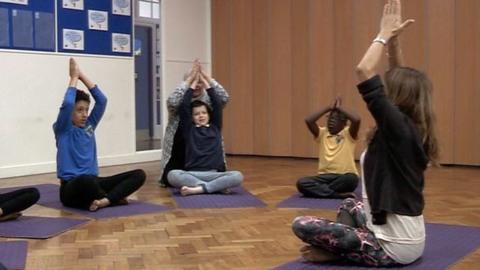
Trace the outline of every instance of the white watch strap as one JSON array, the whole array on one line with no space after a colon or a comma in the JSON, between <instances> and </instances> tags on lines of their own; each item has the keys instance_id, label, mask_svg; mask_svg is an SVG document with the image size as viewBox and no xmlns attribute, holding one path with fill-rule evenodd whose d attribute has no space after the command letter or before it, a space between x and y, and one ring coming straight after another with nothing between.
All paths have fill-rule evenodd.
<instances>
[{"instance_id":1,"label":"white watch strap","mask_svg":"<svg viewBox=\"0 0 480 270\"><path fill-rule=\"evenodd\" d=\"M377 42L383 44L385 46L387 45L387 41L385 39L378 37L377 37L371 42L373 43Z\"/></svg>"}]
</instances>

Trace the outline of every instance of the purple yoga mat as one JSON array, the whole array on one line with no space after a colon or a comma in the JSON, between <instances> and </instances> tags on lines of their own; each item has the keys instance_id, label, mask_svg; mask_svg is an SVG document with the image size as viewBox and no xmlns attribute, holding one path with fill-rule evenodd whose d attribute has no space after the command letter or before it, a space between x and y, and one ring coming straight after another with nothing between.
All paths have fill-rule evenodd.
<instances>
[{"instance_id":1,"label":"purple yoga mat","mask_svg":"<svg viewBox=\"0 0 480 270\"><path fill-rule=\"evenodd\" d=\"M164 206L155 204L129 200L129 205L121 205L102 208L94 212L73 208L63 206L60 201L55 201L46 203L42 203L44 206L57 209L75 213L95 219L102 219L109 218L130 216L151 213L162 212L168 210L169 208Z\"/></svg>"},{"instance_id":2,"label":"purple yoga mat","mask_svg":"<svg viewBox=\"0 0 480 270\"><path fill-rule=\"evenodd\" d=\"M0 243L0 261L7 269L11 270L24 269L26 264L27 251L28 247L28 241L5 241Z\"/></svg>"},{"instance_id":3,"label":"purple yoga mat","mask_svg":"<svg viewBox=\"0 0 480 270\"><path fill-rule=\"evenodd\" d=\"M3 237L28 238L39 239L46 239L55 236L68 230L70 230L89 221L86 219L77 219L58 217L45 217L23 216L15 220L0 222L0 236Z\"/></svg>"},{"instance_id":4,"label":"purple yoga mat","mask_svg":"<svg viewBox=\"0 0 480 270\"><path fill-rule=\"evenodd\" d=\"M265 203L241 187L236 187L231 189L232 193L228 194L215 193L211 194L200 194L185 196L183 196L180 194L178 189L172 188L169 189L176 203L178 208L231 208L254 207L264 207L267 205Z\"/></svg>"},{"instance_id":5,"label":"purple yoga mat","mask_svg":"<svg viewBox=\"0 0 480 270\"><path fill-rule=\"evenodd\" d=\"M437 224L426 224L426 232L427 236L426 245L422 258L411 264L403 267L387 268L374 268L377 269L416 269L420 270L429 269L446 269L451 265L475 250L480 247L480 227L457 226L453 225ZM306 262L302 259L298 259L294 261L280 266L273 269L280 270L306 270L329 269L342 270L367 269L367 267L362 267L344 264L314 264Z\"/></svg>"},{"instance_id":6,"label":"purple yoga mat","mask_svg":"<svg viewBox=\"0 0 480 270\"><path fill-rule=\"evenodd\" d=\"M337 209L342 201L344 199L338 199L316 198L304 197L301 193L297 193L293 195L277 204L277 208L312 208L317 209L315 208L328 209ZM359 183L354 192L357 196L357 200L361 198L361 188Z\"/></svg>"},{"instance_id":7,"label":"purple yoga mat","mask_svg":"<svg viewBox=\"0 0 480 270\"><path fill-rule=\"evenodd\" d=\"M7 192L22 188L33 187L39 188L40 196L39 204L48 207L75 213L92 218L97 219L128 216L165 211L170 208L160 205L135 201L129 201L129 205L125 205L103 208L95 212L73 208L63 206L59 199L59 185L51 184L39 184L41 185L26 186L22 186L4 189L0 189L0 192Z\"/></svg>"}]
</instances>

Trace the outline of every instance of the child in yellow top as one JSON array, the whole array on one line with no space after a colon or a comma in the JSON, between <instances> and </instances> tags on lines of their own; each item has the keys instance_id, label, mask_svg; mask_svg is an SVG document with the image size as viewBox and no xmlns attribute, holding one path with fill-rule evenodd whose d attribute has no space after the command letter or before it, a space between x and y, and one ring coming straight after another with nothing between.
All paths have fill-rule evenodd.
<instances>
[{"instance_id":1,"label":"child in yellow top","mask_svg":"<svg viewBox=\"0 0 480 270\"><path fill-rule=\"evenodd\" d=\"M332 104L311 115L305 119L306 124L319 146L319 159L318 174L315 176L309 176L301 178L297 181L297 188L300 193L307 197L328 198L339 198L354 197L354 191L358 183L358 173L355 165L354 156L354 152L361 120L355 112L348 111L341 106L341 100L338 96ZM330 111L327 123L327 127L319 127L316 123L322 116ZM347 120L351 122L347 126Z\"/></svg>"}]
</instances>

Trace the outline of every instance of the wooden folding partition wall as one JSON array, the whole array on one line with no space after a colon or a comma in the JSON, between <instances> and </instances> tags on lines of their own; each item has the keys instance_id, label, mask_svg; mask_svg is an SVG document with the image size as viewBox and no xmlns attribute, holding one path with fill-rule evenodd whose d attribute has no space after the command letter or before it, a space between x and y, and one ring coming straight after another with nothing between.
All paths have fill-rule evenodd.
<instances>
[{"instance_id":1,"label":"wooden folding partition wall","mask_svg":"<svg viewBox=\"0 0 480 270\"><path fill-rule=\"evenodd\" d=\"M373 123L356 89L355 66L377 33L384 0L212 0L212 14L213 74L227 89L232 97L225 111L224 124L224 135L228 153L279 156L316 157L316 147L303 121L305 116L330 103L336 95L341 95L345 105L358 111L362 117L362 136ZM480 0L409 0L403 2L404 18L412 18L417 21L402 35L402 45L407 65L427 72L434 84L434 102L442 151L441 163L480 165L480 106ZM358 147L358 156L363 144Z\"/></svg>"}]
</instances>

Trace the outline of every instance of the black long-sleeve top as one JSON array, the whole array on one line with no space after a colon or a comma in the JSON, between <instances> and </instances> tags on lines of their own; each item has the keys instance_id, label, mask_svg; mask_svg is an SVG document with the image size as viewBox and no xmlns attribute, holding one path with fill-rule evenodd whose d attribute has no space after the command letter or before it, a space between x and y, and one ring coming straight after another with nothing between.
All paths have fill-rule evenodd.
<instances>
[{"instance_id":1,"label":"black long-sleeve top","mask_svg":"<svg viewBox=\"0 0 480 270\"><path fill-rule=\"evenodd\" d=\"M423 173L428 163L428 158L424 150L422 140L412 120L389 101L385 94L384 87L380 77L377 75L361 83L357 87L376 123L377 129L368 147L364 163L364 179L374 224L380 225L386 223L386 213L393 213L401 215L414 216L421 215L424 207L423 189L424 185L424 177Z\"/></svg>"},{"instance_id":2,"label":"black long-sleeve top","mask_svg":"<svg viewBox=\"0 0 480 270\"><path fill-rule=\"evenodd\" d=\"M183 135L185 143L185 170L192 171L206 171L211 170L224 171L224 161L221 132L222 126L222 106L219 98L212 87L206 91L210 98L212 109L209 125L205 126L197 126L193 123L191 102L193 90L188 88L183 100L180 111L180 129Z\"/></svg>"}]
</instances>

